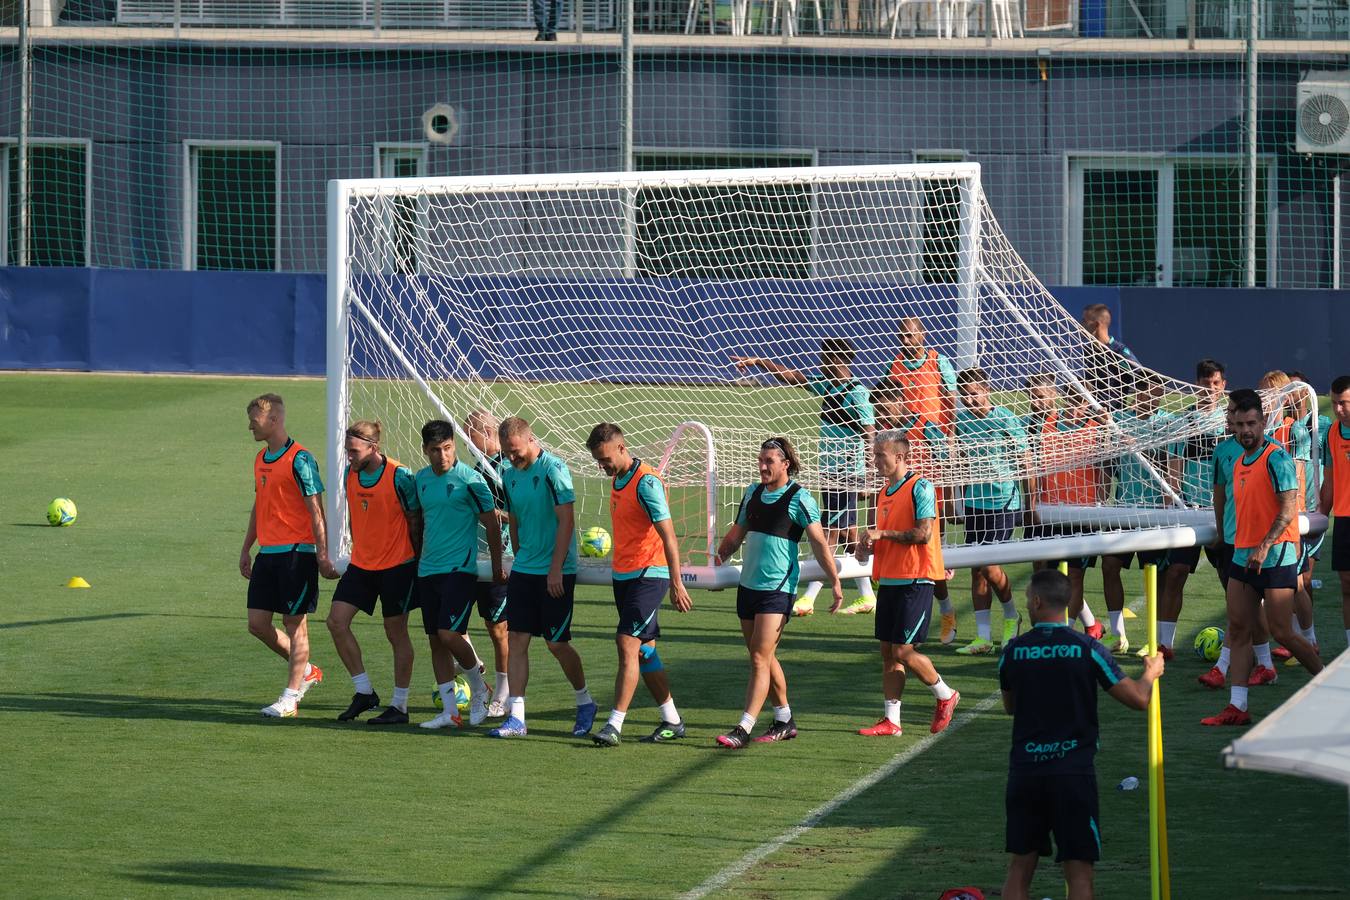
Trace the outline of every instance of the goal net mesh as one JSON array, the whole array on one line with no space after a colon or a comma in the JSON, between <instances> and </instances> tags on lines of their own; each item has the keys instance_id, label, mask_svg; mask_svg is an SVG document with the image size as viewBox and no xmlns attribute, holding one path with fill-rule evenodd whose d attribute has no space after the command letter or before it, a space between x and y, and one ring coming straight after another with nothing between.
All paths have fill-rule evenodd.
<instances>
[{"instance_id":1,"label":"goal net mesh","mask_svg":"<svg viewBox=\"0 0 1350 900\"><path fill-rule=\"evenodd\" d=\"M980 190L978 165L947 165L588 175L353 182L334 211L341 239L335 271L347 311L346 353L329 370L345 380L344 417L382 420L388 451L416 469L423 463L418 430L429 417L462 422L472 410L529 419L541 443L568 463L577 486L577 530L609 525L607 483L585 449L587 433L600 421L618 423L635 455L664 466L676 526L687 561L706 565L710 515L724 532L747 485L758 480L756 454L768 436L790 437L803 464L798 480L812 492L860 492L862 522L877 485L865 429L899 428L911 435L914 465L942 491L945 541L956 544L987 510L1023 510L1038 501L1048 522L1053 506L1109 510L1093 531L1165 526L1209 504L1207 457L1224 430L1223 406L1201 389L1138 366L1100 343L1052 297L1016 254ZM972 397L949 396L951 375L976 367L984 371ZM678 425L701 422L712 438L693 428L670 446ZM710 510L706 486L711 465L716 487ZM1028 527L1011 537L1023 541L1042 533Z\"/></svg>"}]
</instances>

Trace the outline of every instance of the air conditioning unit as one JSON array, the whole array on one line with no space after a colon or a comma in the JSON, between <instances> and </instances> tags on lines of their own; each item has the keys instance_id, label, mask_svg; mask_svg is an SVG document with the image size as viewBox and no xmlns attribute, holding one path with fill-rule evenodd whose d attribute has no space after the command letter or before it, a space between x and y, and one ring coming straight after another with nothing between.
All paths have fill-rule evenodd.
<instances>
[{"instance_id":1,"label":"air conditioning unit","mask_svg":"<svg viewBox=\"0 0 1350 900\"><path fill-rule=\"evenodd\" d=\"M1296 151L1300 153L1339 154L1350 154L1350 72L1310 72L1297 86L1296 135Z\"/></svg>"}]
</instances>

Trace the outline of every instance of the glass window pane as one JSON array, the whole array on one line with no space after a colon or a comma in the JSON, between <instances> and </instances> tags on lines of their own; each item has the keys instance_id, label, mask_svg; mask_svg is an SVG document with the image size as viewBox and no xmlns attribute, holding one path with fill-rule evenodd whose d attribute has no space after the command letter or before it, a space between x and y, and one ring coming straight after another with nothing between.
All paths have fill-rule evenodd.
<instances>
[{"instance_id":1,"label":"glass window pane","mask_svg":"<svg viewBox=\"0 0 1350 900\"><path fill-rule=\"evenodd\" d=\"M1246 269L1244 165L1236 161L1231 164L1177 164L1174 176L1174 216L1173 286L1244 286ZM1266 240L1266 205L1267 173L1263 166L1258 168L1256 226L1256 282L1259 287L1266 284L1267 249Z\"/></svg>"},{"instance_id":2,"label":"glass window pane","mask_svg":"<svg viewBox=\"0 0 1350 900\"><path fill-rule=\"evenodd\" d=\"M1155 285L1157 281L1157 239L1158 175L1156 171L1086 169L1083 173L1082 283L1086 285Z\"/></svg>"},{"instance_id":3,"label":"glass window pane","mask_svg":"<svg viewBox=\"0 0 1350 900\"><path fill-rule=\"evenodd\" d=\"M196 200L197 204L195 265L198 270L276 270L276 151L271 148L195 148Z\"/></svg>"},{"instance_id":4,"label":"glass window pane","mask_svg":"<svg viewBox=\"0 0 1350 900\"><path fill-rule=\"evenodd\" d=\"M62 145L37 144L29 146L28 199L28 264L34 266L65 266L82 267L86 265L86 197L87 153L84 145L76 144ZM18 231L19 213L18 150L12 146L5 155L8 173L8 190L7 257L11 265L18 263Z\"/></svg>"}]
</instances>

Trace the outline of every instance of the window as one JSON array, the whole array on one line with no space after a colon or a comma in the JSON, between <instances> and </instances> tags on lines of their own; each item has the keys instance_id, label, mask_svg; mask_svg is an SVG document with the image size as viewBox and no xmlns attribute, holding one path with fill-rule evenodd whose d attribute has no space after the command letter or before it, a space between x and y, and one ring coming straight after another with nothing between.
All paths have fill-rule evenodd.
<instances>
[{"instance_id":1,"label":"window","mask_svg":"<svg viewBox=\"0 0 1350 900\"><path fill-rule=\"evenodd\" d=\"M1245 165L1240 158L1165 158L1131 159L1082 157L1070 159L1069 255L1066 264L1068 283L1088 285L1145 285L1209 287L1246 285L1244 191ZM1268 227L1273 201L1273 162L1263 159L1258 166L1256 236L1256 284L1270 285L1273 235Z\"/></svg>"},{"instance_id":2,"label":"window","mask_svg":"<svg viewBox=\"0 0 1350 900\"><path fill-rule=\"evenodd\" d=\"M400 196L395 198L384 233L390 236L386 253L391 271L412 275L418 268L416 241L420 216L419 209L422 202L417 197ZM404 178L421 177L426 175L426 144L376 144L376 176L383 178Z\"/></svg>"},{"instance_id":3,"label":"window","mask_svg":"<svg viewBox=\"0 0 1350 900\"><path fill-rule=\"evenodd\" d=\"M200 270L244 270L275 271L279 262L279 165L279 145L272 143L195 144L186 143L188 185L185 193L185 268Z\"/></svg>"},{"instance_id":4,"label":"window","mask_svg":"<svg viewBox=\"0 0 1350 900\"><path fill-rule=\"evenodd\" d=\"M807 278L811 273L812 245L812 191L808 185L782 185L747 191L739 187L696 186L675 188L647 187L637 193L635 230L638 272L644 276L695 278ZM642 150L634 153L635 168L640 171L785 167L815 165L814 151L750 153L686 150Z\"/></svg>"},{"instance_id":5,"label":"window","mask_svg":"<svg viewBox=\"0 0 1350 900\"><path fill-rule=\"evenodd\" d=\"M28 149L28 179L27 264L33 266L83 267L89 265L90 142L86 141L55 141L46 139L30 142ZM0 265L17 265L19 261L19 155L16 141L0 142L0 169L5 175L0 181L0 260Z\"/></svg>"},{"instance_id":6,"label":"window","mask_svg":"<svg viewBox=\"0 0 1350 900\"><path fill-rule=\"evenodd\" d=\"M923 227L923 280L930 284L958 282L960 273L960 244L961 186L959 181L927 180L924 184ZM915 150L915 164L966 162L966 153L961 150Z\"/></svg>"}]
</instances>

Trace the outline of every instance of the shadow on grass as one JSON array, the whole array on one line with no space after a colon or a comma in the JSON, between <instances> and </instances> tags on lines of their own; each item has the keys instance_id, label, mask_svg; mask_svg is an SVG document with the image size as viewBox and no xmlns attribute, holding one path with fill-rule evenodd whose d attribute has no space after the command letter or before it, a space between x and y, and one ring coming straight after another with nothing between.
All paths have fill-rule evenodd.
<instances>
[{"instance_id":1,"label":"shadow on grass","mask_svg":"<svg viewBox=\"0 0 1350 900\"><path fill-rule=\"evenodd\" d=\"M267 727L295 727L337 729L350 729L349 723L340 723L325 713L284 720L266 718L260 715L261 705L236 700L135 695L53 692L37 692L29 694L0 694L0 712L44 713L83 718L139 719L256 725Z\"/></svg>"},{"instance_id":2,"label":"shadow on grass","mask_svg":"<svg viewBox=\"0 0 1350 900\"><path fill-rule=\"evenodd\" d=\"M42 620L33 620L4 623L0 623L0 630L6 630L39 626L72 624L144 617L153 614L134 612L125 612L80 616L73 616Z\"/></svg>"},{"instance_id":3,"label":"shadow on grass","mask_svg":"<svg viewBox=\"0 0 1350 900\"><path fill-rule=\"evenodd\" d=\"M123 876L130 880L149 884L236 891L250 889L291 892L320 892L335 888L367 887L432 889L439 886L430 883L367 881L339 877L328 870L287 865L275 866L206 861L202 860L160 864L130 871Z\"/></svg>"}]
</instances>

